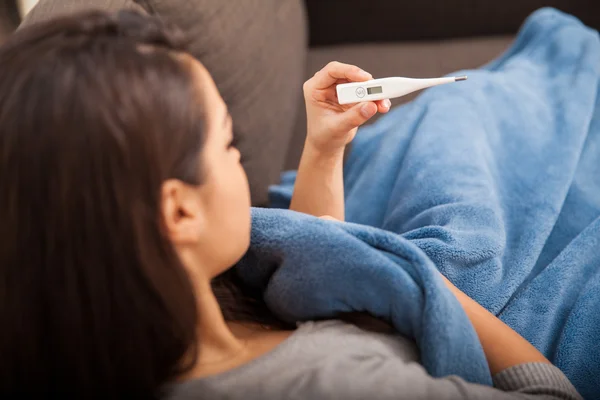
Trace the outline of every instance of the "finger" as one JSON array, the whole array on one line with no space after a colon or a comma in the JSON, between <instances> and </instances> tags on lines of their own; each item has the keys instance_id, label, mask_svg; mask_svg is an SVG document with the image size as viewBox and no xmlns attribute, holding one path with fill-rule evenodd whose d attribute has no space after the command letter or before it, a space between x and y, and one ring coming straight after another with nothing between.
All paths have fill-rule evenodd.
<instances>
[{"instance_id":1,"label":"finger","mask_svg":"<svg viewBox=\"0 0 600 400\"><path fill-rule=\"evenodd\" d=\"M376 101L378 109L378 112L382 113L386 113L390 110L391 106L391 104L390 100L386 99L382 100Z\"/></svg>"},{"instance_id":2,"label":"finger","mask_svg":"<svg viewBox=\"0 0 600 400\"><path fill-rule=\"evenodd\" d=\"M329 87L336 83L340 79L345 79L351 82L360 82L373 79L372 75L356 66L337 62L331 62L313 76L313 82L315 89L324 89Z\"/></svg>"},{"instance_id":3,"label":"finger","mask_svg":"<svg viewBox=\"0 0 600 400\"><path fill-rule=\"evenodd\" d=\"M345 131L349 131L363 124L376 114L378 109L376 102L363 102L355 105L346 111L336 116L336 126Z\"/></svg>"}]
</instances>

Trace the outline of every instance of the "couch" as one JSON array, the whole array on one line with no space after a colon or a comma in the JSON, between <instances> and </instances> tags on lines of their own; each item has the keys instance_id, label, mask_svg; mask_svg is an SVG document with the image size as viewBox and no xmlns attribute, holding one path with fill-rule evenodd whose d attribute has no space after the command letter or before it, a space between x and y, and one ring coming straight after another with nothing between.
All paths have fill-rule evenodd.
<instances>
[{"instance_id":1,"label":"couch","mask_svg":"<svg viewBox=\"0 0 600 400\"><path fill-rule=\"evenodd\" d=\"M478 67L492 59L508 47L519 26L529 13L543 6L553 6L575 15L594 28L600 29L600 0L513 0L504 2L480 0L427 0L417 1L391 0L75 0L41 0L24 21L25 25L60 14L88 8L114 10L125 7L167 18L177 24L194 38L192 51L210 71L233 116L234 128L249 178L254 205L266 205L268 184L276 183L281 170L296 168L302 149L306 124L301 91L302 82L331 60L357 64L377 77L392 76L437 77L459 69ZM416 94L392 101L396 106L413 98Z\"/></svg>"}]
</instances>

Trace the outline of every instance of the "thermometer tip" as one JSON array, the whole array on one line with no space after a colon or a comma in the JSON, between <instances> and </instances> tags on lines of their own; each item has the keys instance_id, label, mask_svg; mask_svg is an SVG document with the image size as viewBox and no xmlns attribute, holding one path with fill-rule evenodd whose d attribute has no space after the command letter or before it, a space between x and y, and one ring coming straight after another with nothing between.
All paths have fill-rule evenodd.
<instances>
[{"instance_id":1,"label":"thermometer tip","mask_svg":"<svg viewBox=\"0 0 600 400\"><path fill-rule=\"evenodd\" d=\"M467 80L468 77L466 76L459 76L461 77L457 77L456 76L455 81L463 81Z\"/></svg>"}]
</instances>

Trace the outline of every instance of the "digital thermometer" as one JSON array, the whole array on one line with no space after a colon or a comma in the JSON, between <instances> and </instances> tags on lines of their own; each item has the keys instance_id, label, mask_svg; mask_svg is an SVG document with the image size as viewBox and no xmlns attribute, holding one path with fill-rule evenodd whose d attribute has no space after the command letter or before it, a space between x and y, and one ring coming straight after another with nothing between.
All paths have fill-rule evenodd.
<instances>
[{"instance_id":1,"label":"digital thermometer","mask_svg":"<svg viewBox=\"0 0 600 400\"><path fill-rule=\"evenodd\" d=\"M337 85L336 90L339 104L348 104L360 102L380 100L400 97L419 90L443 84L466 80L467 76L459 77L448 77L425 79L419 79L399 77L393 77L377 79L361 82L356 82L341 84Z\"/></svg>"}]
</instances>

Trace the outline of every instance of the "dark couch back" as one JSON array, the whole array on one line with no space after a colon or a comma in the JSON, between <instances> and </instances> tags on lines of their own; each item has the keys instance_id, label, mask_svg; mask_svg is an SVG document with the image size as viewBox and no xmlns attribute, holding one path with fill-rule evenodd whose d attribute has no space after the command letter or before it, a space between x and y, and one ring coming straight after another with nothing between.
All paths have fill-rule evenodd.
<instances>
[{"instance_id":1,"label":"dark couch back","mask_svg":"<svg viewBox=\"0 0 600 400\"><path fill-rule=\"evenodd\" d=\"M536 9L546 6L554 7L574 15L593 28L600 29L600 0L430 0L306 0L308 15L310 23L310 43L314 46L364 42L385 42L405 40L437 39L510 34L514 34L527 16Z\"/></svg>"}]
</instances>

